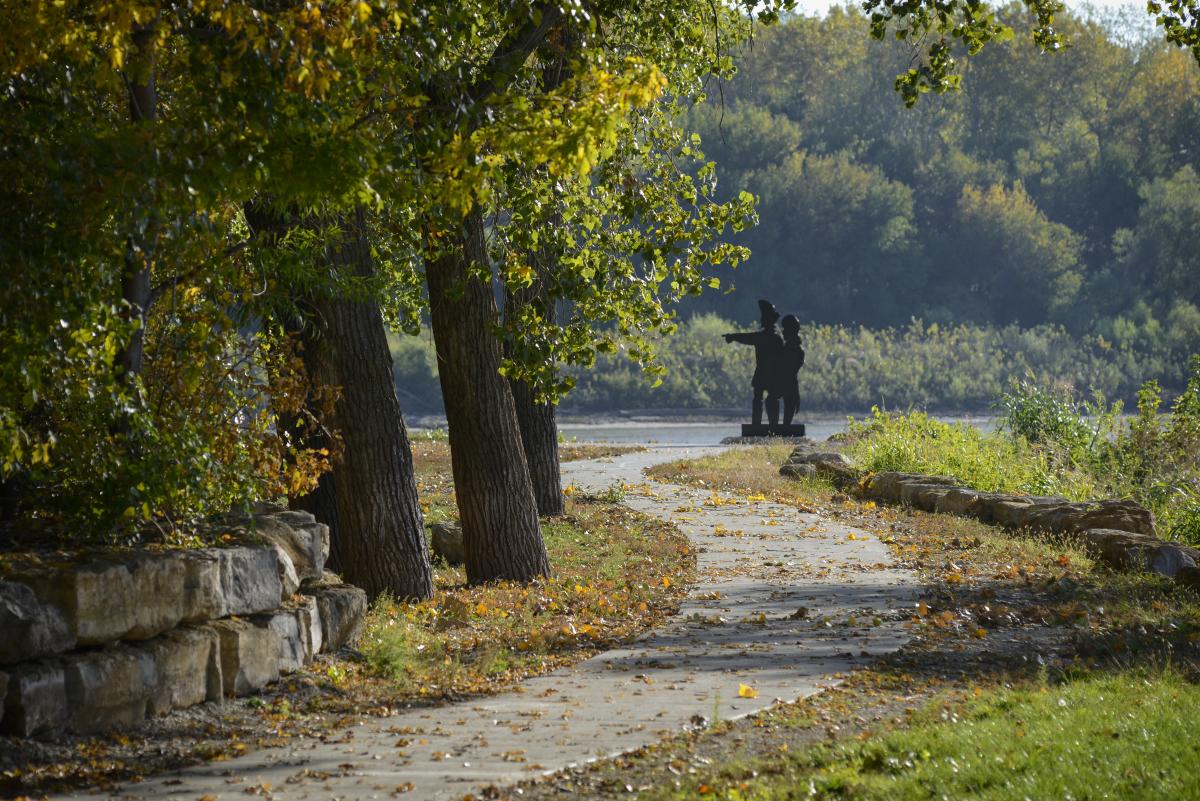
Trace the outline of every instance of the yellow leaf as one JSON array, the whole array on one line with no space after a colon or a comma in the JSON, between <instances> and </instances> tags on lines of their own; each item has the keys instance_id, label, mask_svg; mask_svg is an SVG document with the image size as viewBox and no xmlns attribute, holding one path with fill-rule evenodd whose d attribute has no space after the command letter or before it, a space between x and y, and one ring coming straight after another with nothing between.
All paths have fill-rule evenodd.
<instances>
[{"instance_id":1,"label":"yellow leaf","mask_svg":"<svg viewBox=\"0 0 1200 801\"><path fill-rule=\"evenodd\" d=\"M664 576L661 580L662 584L664 588L669 588L671 585L671 581L669 577Z\"/></svg>"},{"instance_id":2,"label":"yellow leaf","mask_svg":"<svg viewBox=\"0 0 1200 801\"><path fill-rule=\"evenodd\" d=\"M744 698L750 698L752 699L758 697L758 691L748 685L739 682L738 689L738 696Z\"/></svg>"},{"instance_id":3,"label":"yellow leaf","mask_svg":"<svg viewBox=\"0 0 1200 801\"><path fill-rule=\"evenodd\" d=\"M974 637L981 639L985 638L988 632L983 628L976 628L973 633Z\"/></svg>"},{"instance_id":4,"label":"yellow leaf","mask_svg":"<svg viewBox=\"0 0 1200 801\"><path fill-rule=\"evenodd\" d=\"M476 607L475 611L477 615L483 616L487 611L488 608L485 603L481 601Z\"/></svg>"},{"instance_id":5,"label":"yellow leaf","mask_svg":"<svg viewBox=\"0 0 1200 801\"><path fill-rule=\"evenodd\" d=\"M917 608L918 614L923 617L927 615L929 611L929 606L923 601L918 603Z\"/></svg>"},{"instance_id":6,"label":"yellow leaf","mask_svg":"<svg viewBox=\"0 0 1200 801\"><path fill-rule=\"evenodd\" d=\"M361 1L357 3L356 10L359 21L365 23L371 15L372 11L369 4Z\"/></svg>"}]
</instances>

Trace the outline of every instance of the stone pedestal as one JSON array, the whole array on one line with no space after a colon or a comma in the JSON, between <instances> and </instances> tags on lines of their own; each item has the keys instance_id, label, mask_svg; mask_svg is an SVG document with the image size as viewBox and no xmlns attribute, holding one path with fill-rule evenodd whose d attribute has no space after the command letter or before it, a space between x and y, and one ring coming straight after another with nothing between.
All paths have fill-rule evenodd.
<instances>
[{"instance_id":1,"label":"stone pedestal","mask_svg":"<svg viewBox=\"0 0 1200 801\"><path fill-rule=\"evenodd\" d=\"M741 437L779 437L796 438L805 436L806 429L804 424L793 423L789 425L779 424L772 425L766 424L755 425L751 424L741 424Z\"/></svg>"}]
</instances>

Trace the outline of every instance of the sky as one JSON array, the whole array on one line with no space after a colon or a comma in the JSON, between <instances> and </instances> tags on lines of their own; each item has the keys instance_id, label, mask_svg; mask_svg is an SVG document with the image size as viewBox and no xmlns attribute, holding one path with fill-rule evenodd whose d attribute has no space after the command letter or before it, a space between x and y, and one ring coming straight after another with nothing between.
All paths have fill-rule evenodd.
<instances>
[{"instance_id":1,"label":"sky","mask_svg":"<svg viewBox=\"0 0 1200 801\"><path fill-rule=\"evenodd\" d=\"M1074 11L1085 5L1094 6L1098 8L1105 9L1132 8L1145 14L1145 3L1128 0L1090 0L1086 3L1075 0L1063 0L1068 9ZM822 13L833 5L842 5L842 2L831 2L831 0L797 0L797 10L804 13Z\"/></svg>"},{"instance_id":2,"label":"sky","mask_svg":"<svg viewBox=\"0 0 1200 801\"><path fill-rule=\"evenodd\" d=\"M1154 27L1153 20L1146 12L1145 0L1063 0L1068 10L1073 12L1098 13L1101 19L1112 19L1115 13L1123 13L1124 19L1133 19L1140 26L1152 31ZM797 0L797 13L822 14L832 6L845 4L847 0ZM1004 0L992 0L992 5L1002 5ZM856 7L861 3L851 0Z\"/></svg>"}]
</instances>

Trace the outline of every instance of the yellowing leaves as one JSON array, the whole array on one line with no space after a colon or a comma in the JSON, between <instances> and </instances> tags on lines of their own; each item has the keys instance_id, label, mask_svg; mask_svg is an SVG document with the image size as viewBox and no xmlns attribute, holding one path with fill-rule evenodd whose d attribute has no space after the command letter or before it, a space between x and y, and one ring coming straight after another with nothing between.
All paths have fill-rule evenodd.
<instances>
[{"instance_id":1,"label":"yellowing leaves","mask_svg":"<svg viewBox=\"0 0 1200 801\"><path fill-rule=\"evenodd\" d=\"M737 692L738 697L750 699L757 698L759 694L757 690L747 684L739 683Z\"/></svg>"}]
</instances>

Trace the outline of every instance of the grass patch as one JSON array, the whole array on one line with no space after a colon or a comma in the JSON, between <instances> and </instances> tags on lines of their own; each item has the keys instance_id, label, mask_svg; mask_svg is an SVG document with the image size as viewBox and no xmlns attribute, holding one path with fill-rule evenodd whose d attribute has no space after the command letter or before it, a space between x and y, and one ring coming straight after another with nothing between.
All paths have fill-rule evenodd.
<instances>
[{"instance_id":1,"label":"grass patch","mask_svg":"<svg viewBox=\"0 0 1200 801\"><path fill-rule=\"evenodd\" d=\"M716 454L693 459L678 460L653 466L645 474L652 479L699 487L741 495L762 494L771 501L805 506L822 499L828 499L833 486L826 480L817 478L798 480L779 476L778 469L793 449L789 443L736 446Z\"/></svg>"},{"instance_id":2,"label":"grass patch","mask_svg":"<svg viewBox=\"0 0 1200 801\"><path fill-rule=\"evenodd\" d=\"M559 444L559 454L561 462L566 462L590 459L610 458L629 453L642 452L645 448L639 445L626 445L603 443L589 443L565 442Z\"/></svg>"},{"instance_id":3,"label":"grass patch","mask_svg":"<svg viewBox=\"0 0 1200 801\"><path fill-rule=\"evenodd\" d=\"M686 787L663 798L706 797L744 801L781 801L785 799L841 799L901 801L936 798L1024 801L1028 799L1093 799L1194 798L1200 796L1200 741L1193 736L1193 711L1200 702L1200 688L1168 670L1157 674L1102 675L1062 685L1005 690L963 703L949 700L928 705L908 727L873 738L808 749L780 766L776 775L720 786Z\"/></svg>"},{"instance_id":4,"label":"grass patch","mask_svg":"<svg viewBox=\"0 0 1200 801\"><path fill-rule=\"evenodd\" d=\"M1062 465L1052 466L1047 452L1002 432L984 433L971 425L944 423L918 411L897 416L877 411L869 420L853 422L844 452L862 468L870 472L895 471L954 476L969 486L985 491L1045 495L1061 495L1074 500L1084 500L1094 496L1097 488L1094 481L1085 472Z\"/></svg>"},{"instance_id":5,"label":"grass patch","mask_svg":"<svg viewBox=\"0 0 1200 801\"><path fill-rule=\"evenodd\" d=\"M542 673L628 639L663 620L677 608L693 575L695 558L685 536L672 527L623 508L587 501L570 501L566 516L544 524L543 530L554 576L528 586L507 582L468 587L461 568L437 567L435 598L418 604L401 604L385 598L374 603L360 647L373 671L396 682L401 693L425 697L455 696L496 691L530 675Z\"/></svg>"},{"instance_id":6,"label":"grass patch","mask_svg":"<svg viewBox=\"0 0 1200 801\"><path fill-rule=\"evenodd\" d=\"M463 569L435 563L435 598L415 605L381 598L372 606L360 646L372 675L390 682L401 697L450 697L499 691L522 679L587 657L656 625L676 610L694 574L695 558L685 535L670 525L602 500L577 496L569 499L565 516L543 521L543 532L554 576L528 586L507 582L468 587ZM456 518L448 445L443 440L414 440L413 451L421 502L428 522ZM581 458L595 458L597 451L588 446L568 446ZM614 455L627 449L603 446L601 455Z\"/></svg>"}]
</instances>

